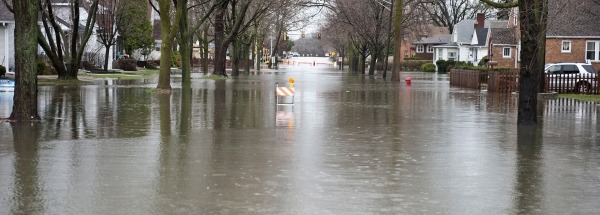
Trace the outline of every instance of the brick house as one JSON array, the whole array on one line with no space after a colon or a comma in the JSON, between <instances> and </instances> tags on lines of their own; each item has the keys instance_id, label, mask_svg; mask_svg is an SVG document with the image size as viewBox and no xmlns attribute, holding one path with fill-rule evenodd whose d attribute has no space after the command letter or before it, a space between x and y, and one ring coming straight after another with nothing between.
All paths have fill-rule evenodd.
<instances>
[{"instance_id":1,"label":"brick house","mask_svg":"<svg viewBox=\"0 0 600 215\"><path fill-rule=\"evenodd\" d=\"M424 38L414 43L415 57L417 57L424 60L432 60L434 56L434 46L450 43L451 41L451 36L453 35L445 33L447 34L444 34L432 35L426 38ZM446 29L445 27L446 31L440 31L443 32L448 32L447 27Z\"/></svg>"},{"instance_id":2,"label":"brick house","mask_svg":"<svg viewBox=\"0 0 600 215\"><path fill-rule=\"evenodd\" d=\"M423 53L426 53L425 49L422 50L422 52L419 52L418 45L415 43L428 37L441 34L448 34L448 29L445 27L437 27L430 24L421 24L410 29L406 29L402 41L401 48L400 46L401 52L401 60L406 60L413 57L417 56L418 57L422 57Z\"/></svg>"},{"instance_id":3,"label":"brick house","mask_svg":"<svg viewBox=\"0 0 600 215\"><path fill-rule=\"evenodd\" d=\"M520 62L520 36L518 18L518 8L513 8L510 13L509 20L496 22L490 29L489 47L488 60L494 63L494 67L511 68L519 68Z\"/></svg>"},{"instance_id":4,"label":"brick house","mask_svg":"<svg viewBox=\"0 0 600 215\"><path fill-rule=\"evenodd\" d=\"M600 70L600 19L600 15L595 14L600 10L600 4L585 0L575 0L571 1L557 0L550 0L549 5L548 22L546 38L546 52L545 63L572 62L590 62L596 70ZM493 27L491 30L491 37L490 41L491 51L491 61L496 62L496 67L502 67L519 68L520 62L520 27L518 21L518 8L514 8L511 12L507 27Z\"/></svg>"},{"instance_id":5,"label":"brick house","mask_svg":"<svg viewBox=\"0 0 600 215\"><path fill-rule=\"evenodd\" d=\"M573 0L569 2L558 0L551 0L549 6L549 18L546 39L546 63L569 62L590 62L595 69L600 71L600 15L597 14L600 9L600 4L587 0Z\"/></svg>"}]
</instances>

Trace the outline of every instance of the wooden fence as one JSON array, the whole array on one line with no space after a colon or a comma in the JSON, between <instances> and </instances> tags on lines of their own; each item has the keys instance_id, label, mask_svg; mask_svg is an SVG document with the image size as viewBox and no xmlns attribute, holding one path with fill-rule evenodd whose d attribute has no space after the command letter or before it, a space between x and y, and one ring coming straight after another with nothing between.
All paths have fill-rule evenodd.
<instances>
[{"instance_id":1,"label":"wooden fence","mask_svg":"<svg viewBox=\"0 0 600 215\"><path fill-rule=\"evenodd\" d=\"M477 71L469 70L464 70L452 69L450 73L450 85L480 90L481 88L482 83L483 83L487 82L487 75L488 74Z\"/></svg>"},{"instance_id":2,"label":"wooden fence","mask_svg":"<svg viewBox=\"0 0 600 215\"><path fill-rule=\"evenodd\" d=\"M487 85L487 90L490 92L501 93L508 93L517 92L519 87L518 79L519 77L519 71L516 69L509 71L493 71L485 72L470 70L457 70L453 69L450 73L450 85L480 90ZM600 78L595 74L544 74L544 92L572 93L589 94L600 94Z\"/></svg>"},{"instance_id":3,"label":"wooden fence","mask_svg":"<svg viewBox=\"0 0 600 215\"><path fill-rule=\"evenodd\" d=\"M488 71L488 92L506 93L510 93L518 91L518 85L519 71L515 69L510 71Z\"/></svg>"}]
</instances>

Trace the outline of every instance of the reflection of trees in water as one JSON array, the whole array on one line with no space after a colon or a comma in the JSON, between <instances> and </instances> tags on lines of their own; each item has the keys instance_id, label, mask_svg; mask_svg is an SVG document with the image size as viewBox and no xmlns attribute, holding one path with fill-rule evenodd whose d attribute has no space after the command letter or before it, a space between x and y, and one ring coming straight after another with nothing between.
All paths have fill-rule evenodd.
<instances>
[{"instance_id":1,"label":"reflection of trees in water","mask_svg":"<svg viewBox=\"0 0 600 215\"><path fill-rule=\"evenodd\" d=\"M243 127L258 128L263 127L268 119L272 119L272 117L267 117L266 115L268 105L270 106L263 94L263 91L259 87L258 83L253 83L257 85L252 89L244 89L238 85L233 85L231 95L232 97L230 107L231 105L231 112L227 115L231 115L230 120L230 127L234 128Z\"/></svg>"},{"instance_id":2,"label":"reflection of trees in water","mask_svg":"<svg viewBox=\"0 0 600 215\"><path fill-rule=\"evenodd\" d=\"M39 175L38 170L38 148L37 141L39 134L39 128L37 123L11 123L13 134L15 155L14 168L15 172L14 177L14 185L13 196L9 198L11 199L13 208L10 210L14 214L43 214L44 208L44 203L40 196L41 189L38 181Z\"/></svg>"},{"instance_id":3,"label":"reflection of trees in water","mask_svg":"<svg viewBox=\"0 0 600 215\"><path fill-rule=\"evenodd\" d=\"M48 107L43 110L44 116L46 118L50 121L46 127L44 135L44 138L49 138L58 139L62 138L69 139L78 139L82 136L86 136L90 134L90 130L88 129L88 123L85 117L86 109L82 103L82 89L78 86L56 86L50 90L47 94L51 98L45 98L46 100L50 99Z\"/></svg>"},{"instance_id":4,"label":"reflection of trees in water","mask_svg":"<svg viewBox=\"0 0 600 215\"><path fill-rule=\"evenodd\" d=\"M112 92L116 94L116 98L112 99L106 104L107 110L102 113L104 111L99 111L98 115L103 114L110 116L116 112L116 124L107 122L107 127L110 125L116 131L117 137L123 137L127 138L134 137L142 137L147 135L151 121L151 99L153 94L146 92L144 88L111 88ZM104 136L107 137L115 137L113 136ZM116 110L112 107L116 106Z\"/></svg>"},{"instance_id":5,"label":"reflection of trees in water","mask_svg":"<svg viewBox=\"0 0 600 215\"><path fill-rule=\"evenodd\" d=\"M150 125L150 98L151 94L140 88L91 87L69 86L58 86L41 93L42 109L43 117L49 122L43 135L44 138L61 139L76 139L93 137L98 138L131 137L136 137L145 136Z\"/></svg>"},{"instance_id":6,"label":"reflection of trees in water","mask_svg":"<svg viewBox=\"0 0 600 215\"><path fill-rule=\"evenodd\" d=\"M517 214L536 214L541 213L540 208L544 198L543 177L542 162L543 158L542 150L543 146L542 127L530 126L519 126L517 133L516 179L513 197L514 201L513 206Z\"/></svg>"}]
</instances>

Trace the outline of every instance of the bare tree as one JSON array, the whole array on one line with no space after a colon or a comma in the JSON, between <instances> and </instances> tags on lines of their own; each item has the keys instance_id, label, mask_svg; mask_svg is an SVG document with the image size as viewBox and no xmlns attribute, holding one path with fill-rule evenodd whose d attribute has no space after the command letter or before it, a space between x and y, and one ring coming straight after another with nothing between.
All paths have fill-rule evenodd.
<instances>
[{"instance_id":1,"label":"bare tree","mask_svg":"<svg viewBox=\"0 0 600 215\"><path fill-rule=\"evenodd\" d=\"M367 46L368 52L371 57L369 71L368 75L373 75L376 67L376 60L379 59L381 53L388 41L389 34L387 34L384 27L388 26L391 21L391 18L386 10L387 7L380 2L376 1L368 1L348 0L346 1L333 3L336 13L342 18L341 20L351 26L357 37L361 39L363 44Z\"/></svg>"},{"instance_id":2,"label":"bare tree","mask_svg":"<svg viewBox=\"0 0 600 215\"><path fill-rule=\"evenodd\" d=\"M157 88L161 90L171 90L170 81L170 69L174 40L179 31L180 23L183 11L186 5L180 1L162 0L157 0L159 8L158 10L160 18L162 46L161 49L160 70Z\"/></svg>"},{"instance_id":3,"label":"bare tree","mask_svg":"<svg viewBox=\"0 0 600 215\"><path fill-rule=\"evenodd\" d=\"M322 38L325 43L336 51L341 60L340 62L340 70L343 70L344 60L348 51L348 46L350 42L348 35L350 34L350 30L349 26L346 26L344 22L340 22L334 19L334 15L333 17L332 14L327 14L327 19L332 21L325 24L321 29L322 34Z\"/></svg>"},{"instance_id":4,"label":"bare tree","mask_svg":"<svg viewBox=\"0 0 600 215\"><path fill-rule=\"evenodd\" d=\"M214 18L215 40L215 53L214 70L213 74L223 76L227 76L225 69L226 63L226 52L232 42L238 37L240 33L245 31L258 19L266 12L269 6L268 2L260 2L253 0L215 0L218 6L215 11Z\"/></svg>"},{"instance_id":5,"label":"bare tree","mask_svg":"<svg viewBox=\"0 0 600 215\"><path fill-rule=\"evenodd\" d=\"M187 0L179 0L179 4L186 5L182 12L182 17L181 17L179 34L177 40L179 43L180 50L182 57L182 82L184 86L189 86L191 83L191 62L192 58L193 36L200 28L206 20L207 20L218 4L212 4L212 6L208 6L211 1L200 1L196 0L191 2ZM190 11L196 19L190 20L191 16Z\"/></svg>"},{"instance_id":6,"label":"bare tree","mask_svg":"<svg viewBox=\"0 0 600 215\"><path fill-rule=\"evenodd\" d=\"M488 6L478 1L468 0L421 0L421 8L429 14L431 19L437 26L441 26L448 27L449 32L452 33L455 24L465 19L470 19L475 17L477 13L485 13L489 15L492 11Z\"/></svg>"},{"instance_id":7,"label":"bare tree","mask_svg":"<svg viewBox=\"0 0 600 215\"><path fill-rule=\"evenodd\" d=\"M99 28L97 32L98 37L98 41L104 46L105 50L103 69L106 71L108 70L108 64L109 60L110 48L111 47L116 44L117 24L122 17L117 14L119 14L118 10L119 2L121 0L103 0L99 8L97 17L96 22Z\"/></svg>"},{"instance_id":8,"label":"bare tree","mask_svg":"<svg viewBox=\"0 0 600 215\"><path fill-rule=\"evenodd\" d=\"M79 0L69 0L66 7L70 10L68 14L55 13L55 6L53 0L43 0L39 5L40 15L44 33L39 33L38 38L38 42L45 52L58 74L59 79L77 79L77 74L80 67L82 56L87 43L93 31L96 18L99 0L84 1L82 6ZM88 15L83 24L81 18L81 10L87 10ZM65 32L62 28L60 22L67 21L70 29Z\"/></svg>"}]
</instances>

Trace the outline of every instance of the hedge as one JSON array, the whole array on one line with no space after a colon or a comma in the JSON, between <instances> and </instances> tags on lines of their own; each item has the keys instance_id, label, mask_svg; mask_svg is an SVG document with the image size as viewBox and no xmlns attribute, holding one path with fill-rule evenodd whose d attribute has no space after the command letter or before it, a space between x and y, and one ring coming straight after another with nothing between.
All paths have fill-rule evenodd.
<instances>
[{"instance_id":1,"label":"hedge","mask_svg":"<svg viewBox=\"0 0 600 215\"><path fill-rule=\"evenodd\" d=\"M424 72L433 72L431 73L435 72L436 67L435 66L433 63L426 63L421 66L421 71Z\"/></svg>"},{"instance_id":2,"label":"hedge","mask_svg":"<svg viewBox=\"0 0 600 215\"><path fill-rule=\"evenodd\" d=\"M125 71L137 71L137 63L135 59L130 59L124 58L126 59L122 59L118 60L118 62L119 68Z\"/></svg>"},{"instance_id":3,"label":"hedge","mask_svg":"<svg viewBox=\"0 0 600 215\"><path fill-rule=\"evenodd\" d=\"M420 71L423 64L432 63L432 61L430 60L406 60L401 62L401 65L404 71Z\"/></svg>"}]
</instances>

